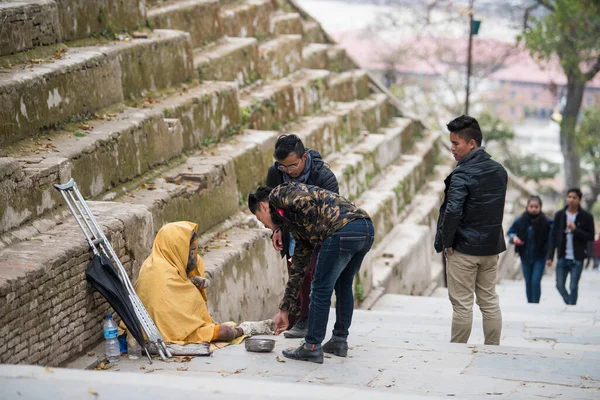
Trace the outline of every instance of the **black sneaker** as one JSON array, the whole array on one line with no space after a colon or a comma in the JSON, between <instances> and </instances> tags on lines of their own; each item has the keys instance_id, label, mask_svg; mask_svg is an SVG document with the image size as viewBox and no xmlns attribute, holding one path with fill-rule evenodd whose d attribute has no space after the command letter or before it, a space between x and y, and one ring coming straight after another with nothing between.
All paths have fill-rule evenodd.
<instances>
[{"instance_id":1,"label":"black sneaker","mask_svg":"<svg viewBox=\"0 0 600 400\"><path fill-rule=\"evenodd\" d=\"M348 344L346 340L337 338L334 337L327 342L322 347L323 352L335 355L341 357L346 357L348 352Z\"/></svg>"},{"instance_id":2,"label":"black sneaker","mask_svg":"<svg viewBox=\"0 0 600 400\"><path fill-rule=\"evenodd\" d=\"M305 361L322 364L324 359L323 352L323 348L314 349L314 345L312 345L312 351L308 344L304 344L293 350L286 349L282 351L283 356L290 359L297 360Z\"/></svg>"},{"instance_id":3,"label":"black sneaker","mask_svg":"<svg viewBox=\"0 0 600 400\"><path fill-rule=\"evenodd\" d=\"M303 338L307 335L308 331L308 322L307 318L300 318L291 329L283 332L285 338Z\"/></svg>"}]
</instances>

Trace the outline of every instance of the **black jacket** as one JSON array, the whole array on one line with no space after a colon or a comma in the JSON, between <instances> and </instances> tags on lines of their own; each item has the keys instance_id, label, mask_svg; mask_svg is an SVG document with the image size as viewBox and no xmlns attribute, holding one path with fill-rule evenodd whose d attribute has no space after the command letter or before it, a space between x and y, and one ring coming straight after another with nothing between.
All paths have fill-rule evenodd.
<instances>
[{"instance_id":1,"label":"black jacket","mask_svg":"<svg viewBox=\"0 0 600 400\"><path fill-rule=\"evenodd\" d=\"M594 220L592 215L580 207L577 215L575 221L576 228L573 232L573 240L574 256L576 260L582 261L587 257L588 247L588 242L594 241L595 233ZM556 212L548 252L546 259L553 259L555 250L558 249L557 255L559 259L565 257L566 253L566 235L565 231L566 225L566 207Z\"/></svg>"},{"instance_id":2,"label":"black jacket","mask_svg":"<svg viewBox=\"0 0 600 400\"><path fill-rule=\"evenodd\" d=\"M319 187L333 192L339 195L339 188L337 180L334 174L323 160L319 152L315 150L306 149L310 155L312 160L311 169L307 182L305 184ZM279 163L277 161L269 167L266 180L266 185L274 188L284 183L283 172L278 169ZM281 252L282 257L289 255L289 240L287 232L282 231L283 249Z\"/></svg>"},{"instance_id":3,"label":"black jacket","mask_svg":"<svg viewBox=\"0 0 600 400\"><path fill-rule=\"evenodd\" d=\"M445 180L445 198L440 210L435 241L435 248L438 253L447 248L451 247L456 251L470 255L481 256L496 255L506 250L502 223L508 178L506 170L480 147L473 150L462 159L454 170Z\"/></svg>"}]
</instances>

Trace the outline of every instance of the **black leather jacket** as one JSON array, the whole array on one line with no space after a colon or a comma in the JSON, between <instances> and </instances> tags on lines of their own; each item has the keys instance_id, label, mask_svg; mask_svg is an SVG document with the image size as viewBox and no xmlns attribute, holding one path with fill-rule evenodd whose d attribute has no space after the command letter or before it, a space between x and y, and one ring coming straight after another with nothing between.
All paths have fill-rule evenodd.
<instances>
[{"instance_id":1,"label":"black leather jacket","mask_svg":"<svg viewBox=\"0 0 600 400\"><path fill-rule=\"evenodd\" d=\"M506 250L502 223L508 178L506 170L489 155L482 147L473 150L458 162L457 166L445 181L445 198L440 210L435 241L435 248L438 253L447 248L451 247L456 251L470 255L481 256L496 255Z\"/></svg>"}]
</instances>

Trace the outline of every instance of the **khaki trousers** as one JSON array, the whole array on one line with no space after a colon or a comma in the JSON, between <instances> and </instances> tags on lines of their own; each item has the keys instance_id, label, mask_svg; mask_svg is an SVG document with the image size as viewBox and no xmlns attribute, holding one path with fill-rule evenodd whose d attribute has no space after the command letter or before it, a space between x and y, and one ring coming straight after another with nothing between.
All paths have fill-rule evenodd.
<instances>
[{"instance_id":1,"label":"khaki trousers","mask_svg":"<svg viewBox=\"0 0 600 400\"><path fill-rule=\"evenodd\" d=\"M470 336L472 327L474 293L477 297L477 303L483 315L483 328L486 345L499 345L502 327L502 317L498 297L495 290L495 283L497 272L498 255L488 256L473 256L455 251L452 255L447 255L447 269L446 267L449 298L453 307L453 315L451 335L451 343L467 343Z\"/></svg>"}]
</instances>

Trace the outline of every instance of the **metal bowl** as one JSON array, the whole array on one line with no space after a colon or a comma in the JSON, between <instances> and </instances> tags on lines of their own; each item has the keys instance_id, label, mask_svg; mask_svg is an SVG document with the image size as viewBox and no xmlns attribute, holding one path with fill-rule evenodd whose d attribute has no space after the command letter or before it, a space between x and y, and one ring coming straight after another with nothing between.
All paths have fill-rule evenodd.
<instances>
[{"instance_id":1,"label":"metal bowl","mask_svg":"<svg viewBox=\"0 0 600 400\"><path fill-rule=\"evenodd\" d=\"M249 338L245 340L245 347L247 351L256 352L270 352L274 350L275 344L275 340L271 339L263 338Z\"/></svg>"}]
</instances>

